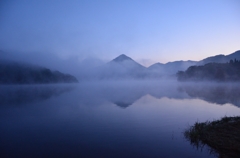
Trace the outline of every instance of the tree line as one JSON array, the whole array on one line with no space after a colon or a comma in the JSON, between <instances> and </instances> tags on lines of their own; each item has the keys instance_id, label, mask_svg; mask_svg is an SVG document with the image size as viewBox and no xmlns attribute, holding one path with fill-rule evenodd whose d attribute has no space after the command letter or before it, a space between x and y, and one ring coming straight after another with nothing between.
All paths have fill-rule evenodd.
<instances>
[{"instance_id":1,"label":"tree line","mask_svg":"<svg viewBox=\"0 0 240 158\"><path fill-rule=\"evenodd\" d=\"M202 66L193 66L189 67L186 71L180 71L177 73L177 77L179 81L202 81L206 80L219 81L240 81L240 60L234 59L235 60L231 60L227 63L209 63Z\"/></svg>"}]
</instances>

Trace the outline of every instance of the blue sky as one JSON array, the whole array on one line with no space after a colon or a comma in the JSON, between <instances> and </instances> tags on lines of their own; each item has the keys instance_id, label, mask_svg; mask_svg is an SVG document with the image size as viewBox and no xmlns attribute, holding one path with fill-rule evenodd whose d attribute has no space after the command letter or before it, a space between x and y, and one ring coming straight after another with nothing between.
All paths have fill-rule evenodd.
<instances>
[{"instance_id":1,"label":"blue sky","mask_svg":"<svg viewBox=\"0 0 240 158\"><path fill-rule=\"evenodd\" d=\"M121 54L125 54L146 65L156 61L164 63L177 60L200 60L206 57L221 54L229 54L240 49L240 0L136 0L74 0L70 1L52 0L2 0L0 3L0 50L15 52L20 54L23 52L39 54L43 54L52 53L62 59L75 57L80 60L87 57L97 57L105 60L109 60Z\"/></svg>"}]
</instances>

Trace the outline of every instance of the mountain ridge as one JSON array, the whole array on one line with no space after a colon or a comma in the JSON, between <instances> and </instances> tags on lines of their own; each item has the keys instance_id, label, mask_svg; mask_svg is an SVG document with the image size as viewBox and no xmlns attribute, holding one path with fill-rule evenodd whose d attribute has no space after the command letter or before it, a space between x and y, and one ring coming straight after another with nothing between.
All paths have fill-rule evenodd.
<instances>
[{"instance_id":1,"label":"mountain ridge","mask_svg":"<svg viewBox=\"0 0 240 158\"><path fill-rule=\"evenodd\" d=\"M144 78L145 76L146 67L145 67L124 54L122 54L107 63L98 68L98 79L131 79Z\"/></svg>"},{"instance_id":2,"label":"mountain ridge","mask_svg":"<svg viewBox=\"0 0 240 158\"><path fill-rule=\"evenodd\" d=\"M199 61L197 65L202 65L213 62L218 63L224 63L229 62L232 58L232 60L236 58L237 59L239 60L240 58L240 50L238 50L228 55L218 54L220 55L211 56L203 59Z\"/></svg>"},{"instance_id":3,"label":"mountain ridge","mask_svg":"<svg viewBox=\"0 0 240 158\"><path fill-rule=\"evenodd\" d=\"M218 54L220 55L211 56L203 59L199 61L195 61L189 60L185 61L181 60L178 61L168 62L165 64L159 63L159 62L151 65L147 68L154 73L158 73L157 77L158 76L175 74L179 71L183 71L187 70L190 66L199 65L204 65L210 63L226 63L230 61L235 59L240 60L240 50L238 50L228 55Z\"/></svg>"},{"instance_id":4,"label":"mountain ridge","mask_svg":"<svg viewBox=\"0 0 240 158\"><path fill-rule=\"evenodd\" d=\"M206 63L217 62L227 62L235 57L239 57L240 60L240 51L237 51L233 53L225 56L226 55L221 55L211 56L206 58L199 61L194 61L190 60L184 61L182 60L169 62L164 64L159 62L153 64L148 67L146 67L140 64L131 58L124 54L122 54L113 59L107 63L101 66L96 70L97 72L95 76L99 79L144 79L151 78L149 79L157 78L161 78L165 76L175 76L178 71L183 71L187 70L190 66L198 65L202 65Z\"/></svg>"},{"instance_id":5,"label":"mountain ridge","mask_svg":"<svg viewBox=\"0 0 240 158\"><path fill-rule=\"evenodd\" d=\"M112 60L110 61L118 62L122 62L128 60L130 60L135 61L133 59L129 57L124 54L122 54L118 56Z\"/></svg>"},{"instance_id":6,"label":"mountain ridge","mask_svg":"<svg viewBox=\"0 0 240 158\"><path fill-rule=\"evenodd\" d=\"M75 83L79 81L73 76L68 74L64 74L58 71L53 71L47 68L33 65L25 63L1 60L0 61L0 84L34 84L63 83Z\"/></svg>"}]
</instances>

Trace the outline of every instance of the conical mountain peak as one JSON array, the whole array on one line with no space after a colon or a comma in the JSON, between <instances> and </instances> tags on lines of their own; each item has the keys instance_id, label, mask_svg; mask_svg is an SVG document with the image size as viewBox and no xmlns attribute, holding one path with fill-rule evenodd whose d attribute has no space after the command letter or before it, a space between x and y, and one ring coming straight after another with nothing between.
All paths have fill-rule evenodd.
<instances>
[{"instance_id":1,"label":"conical mountain peak","mask_svg":"<svg viewBox=\"0 0 240 158\"><path fill-rule=\"evenodd\" d=\"M118 62L122 62L128 60L134 60L124 54L122 54L120 55L114 59L113 60L113 61Z\"/></svg>"}]
</instances>

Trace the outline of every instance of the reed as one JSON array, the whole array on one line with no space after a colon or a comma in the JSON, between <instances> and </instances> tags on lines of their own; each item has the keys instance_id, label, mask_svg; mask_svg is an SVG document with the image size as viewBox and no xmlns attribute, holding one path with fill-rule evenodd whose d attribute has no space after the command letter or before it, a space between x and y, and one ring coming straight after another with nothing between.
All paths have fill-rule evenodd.
<instances>
[{"instance_id":1,"label":"reed","mask_svg":"<svg viewBox=\"0 0 240 158\"><path fill-rule=\"evenodd\" d=\"M210 147L210 152L219 156L219 158L240 158L240 117L238 116L236 117L223 117L222 119L213 121L208 121L201 123L197 122L186 130L184 131L184 135L187 140L189 140L192 145L198 148L202 148L206 145Z\"/></svg>"}]
</instances>

